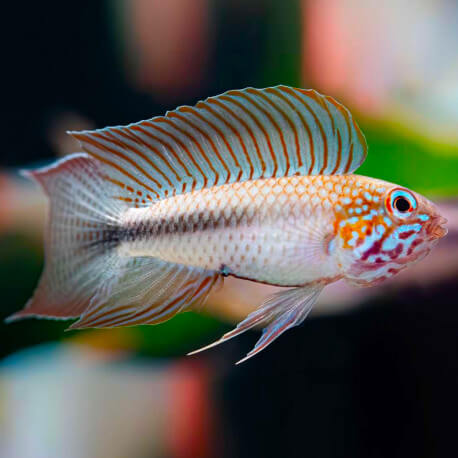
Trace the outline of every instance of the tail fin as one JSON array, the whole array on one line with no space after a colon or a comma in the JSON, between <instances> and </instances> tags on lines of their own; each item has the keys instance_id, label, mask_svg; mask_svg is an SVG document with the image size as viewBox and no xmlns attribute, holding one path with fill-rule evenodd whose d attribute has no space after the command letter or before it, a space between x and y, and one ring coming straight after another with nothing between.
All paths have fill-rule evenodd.
<instances>
[{"instance_id":1,"label":"tail fin","mask_svg":"<svg viewBox=\"0 0 458 458\"><path fill-rule=\"evenodd\" d=\"M128 207L120 194L120 184L107 175L103 163L85 154L77 154L68 157L49 167L25 173L40 184L50 200L50 211L45 238L45 268L35 293L23 310L9 317L7 322L30 316L63 319L81 317L70 328L74 329L89 327L111 327L142 324L155 324L170 318L180 311L199 306L204 302L210 291L221 279L219 272L169 263L153 257L132 257L120 255L117 247L120 241L121 216Z\"/></svg>"},{"instance_id":2,"label":"tail fin","mask_svg":"<svg viewBox=\"0 0 458 458\"><path fill-rule=\"evenodd\" d=\"M50 212L45 237L45 268L36 291L23 310L9 317L6 321L10 321L29 316L58 318L63 319L77 317L86 310L91 300L102 285L106 285L111 271L110 267L117 262L117 255L113 249L116 245L120 216L124 208L123 203L112 198L110 186L99 168L99 163L86 154L74 154L59 161L51 166L33 171L23 172L38 182L50 199Z\"/></svg>"}]
</instances>

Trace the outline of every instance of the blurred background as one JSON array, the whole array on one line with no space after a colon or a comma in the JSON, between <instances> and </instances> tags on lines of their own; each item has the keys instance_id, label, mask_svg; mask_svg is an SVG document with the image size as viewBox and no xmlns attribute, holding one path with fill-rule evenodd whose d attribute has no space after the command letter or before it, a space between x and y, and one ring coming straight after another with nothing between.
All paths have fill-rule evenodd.
<instances>
[{"instance_id":1,"label":"blurred background","mask_svg":"<svg viewBox=\"0 0 458 458\"><path fill-rule=\"evenodd\" d=\"M193 358L184 354L216 339L252 310L272 288L230 279L222 290L211 297L203 314L186 313L158 326L64 332L69 323L31 319L0 327L0 458L157 457L161 458L214 457L458 457L456 440L458 369L458 6L457 0L175 0L83 0L68 2L44 0L40 2L6 2L2 7L2 85L0 163L0 263L1 319L20 309L32 294L43 265L42 233L46 208L43 195L17 173L20 168L38 166L77 150L65 131L125 124L158 115L166 111L230 89L284 84L315 89L335 97L351 109L366 136L370 153L359 173L403 184L437 201L448 219L449 234L426 260L378 288L354 289L338 283L324 292L312 316L300 327L288 332L264 352L240 366L233 366L259 338L255 331Z\"/></svg>"}]
</instances>

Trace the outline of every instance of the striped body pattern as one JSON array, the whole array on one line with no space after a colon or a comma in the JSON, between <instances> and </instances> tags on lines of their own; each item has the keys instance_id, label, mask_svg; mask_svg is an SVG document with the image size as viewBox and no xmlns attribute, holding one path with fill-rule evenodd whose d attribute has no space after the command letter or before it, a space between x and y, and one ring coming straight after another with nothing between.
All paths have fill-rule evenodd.
<instances>
[{"instance_id":1,"label":"striped body pattern","mask_svg":"<svg viewBox=\"0 0 458 458\"><path fill-rule=\"evenodd\" d=\"M69 133L79 141L84 153L74 154L46 168L27 173L40 184L50 199L50 216L45 240L46 266L35 294L24 309L10 319L32 316L79 319L70 328L107 327L159 323L182 311L202 306L211 290L229 275L258 282L290 287L271 297L230 332L209 347L225 341L253 327L262 326L264 332L254 348L241 362L262 350L286 330L304 321L323 288L328 284L341 279L362 287L379 283L424 257L447 231L435 206L417 193L385 181L353 174L368 154L365 139L348 110L333 99L310 90L279 86L270 88L231 91L198 103L195 107L181 107L163 116L125 126Z\"/></svg>"}]
</instances>

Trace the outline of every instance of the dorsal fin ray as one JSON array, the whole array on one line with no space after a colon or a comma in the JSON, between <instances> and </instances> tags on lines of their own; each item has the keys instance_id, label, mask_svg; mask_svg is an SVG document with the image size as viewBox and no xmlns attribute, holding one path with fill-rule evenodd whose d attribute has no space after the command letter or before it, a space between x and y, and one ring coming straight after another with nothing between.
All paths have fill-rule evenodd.
<instances>
[{"instance_id":1,"label":"dorsal fin ray","mask_svg":"<svg viewBox=\"0 0 458 458\"><path fill-rule=\"evenodd\" d=\"M324 96L313 90L298 89L285 86L277 86L264 89L247 88L243 90L233 90L198 103L195 107L183 106L162 116L126 126L110 127L93 131L69 132L78 140L85 151L105 164L106 179L119 187L119 195L113 196L136 206L149 205L152 201L206 187L266 177L278 177L295 175L342 174L351 173L359 167L366 157L367 149L364 137L347 109L330 97Z\"/></svg>"}]
</instances>

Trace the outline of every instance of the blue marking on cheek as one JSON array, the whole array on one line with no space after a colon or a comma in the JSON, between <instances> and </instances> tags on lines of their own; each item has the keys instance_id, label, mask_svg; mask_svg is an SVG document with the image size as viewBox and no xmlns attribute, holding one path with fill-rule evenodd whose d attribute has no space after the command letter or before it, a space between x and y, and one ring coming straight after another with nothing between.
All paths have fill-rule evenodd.
<instances>
[{"instance_id":1,"label":"blue marking on cheek","mask_svg":"<svg viewBox=\"0 0 458 458\"><path fill-rule=\"evenodd\" d=\"M357 214L361 214L362 213L362 209L358 207L355 209L355 211Z\"/></svg>"},{"instance_id":2,"label":"blue marking on cheek","mask_svg":"<svg viewBox=\"0 0 458 458\"><path fill-rule=\"evenodd\" d=\"M431 218L429 216L425 214L420 214L422 215L418 215L418 218L422 221L427 221Z\"/></svg>"},{"instance_id":3,"label":"blue marking on cheek","mask_svg":"<svg viewBox=\"0 0 458 458\"><path fill-rule=\"evenodd\" d=\"M350 218L349 217L348 221L350 224L354 224L358 222L358 218L355 216Z\"/></svg>"},{"instance_id":4,"label":"blue marking on cheek","mask_svg":"<svg viewBox=\"0 0 458 458\"><path fill-rule=\"evenodd\" d=\"M420 231L422 227L421 224L417 223L415 224L407 225L403 225L398 228L396 232L399 233L410 231L420 232L418 231Z\"/></svg>"},{"instance_id":5,"label":"blue marking on cheek","mask_svg":"<svg viewBox=\"0 0 458 458\"><path fill-rule=\"evenodd\" d=\"M362 208L363 208L363 211L367 211L368 209L368 205L366 204L364 204Z\"/></svg>"},{"instance_id":6,"label":"blue marking on cheek","mask_svg":"<svg viewBox=\"0 0 458 458\"><path fill-rule=\"evenodd\" d=\"M375 241L379 239L379 238L375 232L376 231L372 231L371 235L366 235L364 238L364 242L358 247L357 251L361 253L365 252L365 251L371 247L374 242Z\"/></svg>"},{"instance_id":7,"label":"blue marking on cheek","mask_svg":"<svg viewBox=\"0 0 458 458\"><path fill-rule=\"evenodd\" d=\"M351 203L351 199L347 197L344 197L342 200L343 203L347 205Z\"/></svg>"},{"instance_id":8,"label":"blue marking on cheek","mask_svg":"<svg viewBox=\"0 0 458 458\"><path fill-rule=\"evenodd\" d=\"M385 223L388 227L392 226L392 222L391 219L385 216L383 219Z\"/></svg>"},{"instance_id":9,"label":"blue marking on cheek","mask_svg":"<svg viewBox=\"0 0 458 458\"><path fill-rule=\"evenodd\" d=\"M376 230L377 228L377 232L381 235L385 233L385 227L382 225L377 225Z\"/></svg>"},{"instance_id":10,"label":"blue marking on cheek","mask_svg":"<svg viewBox=\"0 0 458 458\"><path fill-rule=\"evenodd\" d=\"M379 198L378 196L374 196L373 200L374 200L375 203L378 203L380 199Z\"/></svg>"},{"instance_id":11,"label":"blue marking on cheek","mask_svg":"<svg viewBox=\"0 0 458 458\"><path fill-rule=\"evenodd\" d=\"M352 240L351 238L348 242L348 245L354 247L356 244L357 238L358 240L359 234L355 231L353 231L352 234Z\"/></svg>"},{"instance_id":12,"label":"blue marking on cheek","mask_svg":"<svg viewBox=\"0 0 458 458\"><path fill-rule=\"evenodd\" d=\"M336 245L335 238L333 238L328 244L328 248L327 246L328 251L330 254L334 253Z\"/></svg>"},{"instance_id":13,"label":"blue marking on cheek","mask_svg":"<svg viewBox=\"0 0 458 458\"><path fill-rule=\"evenodd\" d=\"M361 219L368 221L368 220L372 220L373 218L372 214L368 214L362 217L364 218Z\"/></svg>"},{"instance_id":14,"label":"blue marking on cheek","mask_svg":"<svg viewBox=\"0 0 458 458\"><path fill-rule=\"evenodd\" d=\"M364 198L368 201L372 201L372 197L371 194L366 191L365 193L364 191Z\"/></svg>"},{"instance_id":15,"label":"blue marking on cheek","mask_svg":"<svg viewBox=\"0 0 458 458\"><path fill-rule=\"evenodd\" d=\"M367 250L373 246L374 242L378 241L382 238L383 234L383 232L378 232L380 231L379 227L381 226L376 226L370 235L366 235L365 234L363 243L355 250L359 253L363 253ZM383 228L384 232L385 228Z\"/></svg>"},{"instance_id":16,"label":"blue marking on cheek","mask_svg":"<svg viewBox=\"0 0 458 458\"><path fill-rule=\"evenodd\" d=\"M398 241L395 237L391 236L393 237L388 237L383 243L382 248L387 251L392 250L397 246L398 242Z\"/></svg>"},{"instance_id":17,"label":"blue marking on cheek","mask_svg":"<svg viewBox=\"0 0 458 458\"><path fill-rule=\"evenodd\" d=\"M354 209L352 208L351 208L348 210L349 214L353 214L354 213Z\"/></svg>"}]
</instances>

